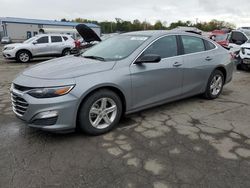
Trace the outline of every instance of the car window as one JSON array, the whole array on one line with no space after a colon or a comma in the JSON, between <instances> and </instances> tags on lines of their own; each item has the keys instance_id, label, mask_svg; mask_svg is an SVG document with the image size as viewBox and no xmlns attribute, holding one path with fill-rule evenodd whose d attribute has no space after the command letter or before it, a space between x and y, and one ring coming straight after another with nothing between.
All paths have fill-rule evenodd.
<instances>
[{"instance_id":1,"label":"car window","mask_svg":"<svg viewBox=\"0 0 250 188\"><path fill-rule=\"evenodd\" d=\"M212 43L206 40L204 40L204 42L206 50L211 50L217 47Z\"/></svg>"},{"instance_id":2,"label":"car window","mask_svg":"<svg viewBox=\"0 0 250 188\"><path fill-rule=\"evenodd\" d=\"M215 37L215 41L222 41L227 40L228 35L226 34L222 34L224 35L216 35Z\"/></svg>"},{"instance_id":3,"label":"car window","mask_svg":"<svg viewBox=\"0 0 250 188\"><path fill-rule=\"evenodd\" d=\"M197 37L189 36L181 36L182 41L184 49L184 53L187 54L199 52L205 51L205 47L203 41L203 39Z\"/></svg>"},{"instance_id":4,"label":"car window","mask_svg":"<svg viewBox=\"0 0 250 188\"><path fill-rule=\"evenodd\" d=\"M242 41L240 42L245 43L247 40L246 36L242 33L240 32L235 31L231 33L230 42L231 43L236 43L238 41Z\"/></svg>"},{"instance_id":5,"label":"car window","mask_svg":"<svg viewBox=\"0 0 250 188\"><path fill-rule=\"evenodd\" d=\"M45 37L42 37L38 39L37 40L37 44L48 43L48 36L43 36Z\"/></svg>"},{"instance_id":6,"label":"car window","mask_svg":"<svg viewBox=\"0 0 250 188\"><path fill-rule=\"evenodd\" d=\"M62 40L61 36L51 36L51 42L54 43L58 42L62 42Z\"/></svg>"},{"instance_id":7,"label":"car window","mask_svg":"<svg viewBox=\"0 0 250 188\"><path fill-rule=\"evenodd\" d=\"M64 41L67 41L68 39L68 37L64 36L63 37Z\"/></svg>"},{"instance_id":8,"label":"car window","mask_svg":"<svg viewBox=\"0 0 250 188\"><path fill-rule=\"evenodd\" d=\"M167 36L162 38L161 38L156 41L151 45L144 51L143 55L150 54L155 54L161 56L161 58L165 58L170 57L177 56L178 52L177 47L177 43L176 36Z\"/></svg>"}]
</instances>

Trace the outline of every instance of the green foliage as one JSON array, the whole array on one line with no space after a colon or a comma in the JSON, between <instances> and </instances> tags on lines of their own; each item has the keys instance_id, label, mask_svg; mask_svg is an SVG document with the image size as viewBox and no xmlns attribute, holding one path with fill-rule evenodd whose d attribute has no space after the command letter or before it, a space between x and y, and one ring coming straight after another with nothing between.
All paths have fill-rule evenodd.
<instances>
[{"instance_id":1,"label":"green foliage","mask_svg":"<svg viewBox=\"0 0 250 188\"><path fill-rule=\"evenodd\" d=\"M127 21L123 20L120 18L115 18L115 21L105 21L99 22L94 20L90 20L81 18L77 18L73 20L68 20L64 18L60 20L63 21L72 21L80 23L93 23L101 26L102 33L124 32L134 31L145 30L162 30L169 29L167 30L173 29L179 26L191 27L195 27L201 30L206 31L212 31L216 29L220 29L225 28L233 29L236 27L234 24L227 22L214 19L208 22L205 22L193 23L190 21L184 21L178 20L180 21L170 23L170 24L167 28L166 23L168 22L162 22L159 20L154 23L156 24L152 24L150 23L145 21L141 22L140 20L136 19L131 22L132 21Z\"/></svg>"}]
</instances>

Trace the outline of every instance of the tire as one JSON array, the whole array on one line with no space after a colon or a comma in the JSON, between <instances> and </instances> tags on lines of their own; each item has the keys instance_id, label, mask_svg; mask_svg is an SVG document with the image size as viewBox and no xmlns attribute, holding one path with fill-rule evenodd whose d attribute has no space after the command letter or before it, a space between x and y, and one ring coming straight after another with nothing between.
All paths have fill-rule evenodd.
<instances>
[{"instance_id":1,"label":"tire","mask_svg":"<svg viewBox=\"0 0 250 188\"><path fill-rule=\"evenodd\" d=\"M95 92L85 99L80 108L78 112L78 128L82 131L88 134L93 135L98 135L103 134L110 131L111 130L119 123L122 113L122 103L118 95L112 91L106 89L102 89Z\"/></svg>"},{"instance_id":2,"label":"tire","mask_svg":"<svg viewBox=\"0 0 250 188\"><path fill-rule=\"evenodd\" d=\"M65 56L70 55L70 49L66 48L68 49L64 49L62 53L62 56Z\"/></svg>"},{"instance_id":3,"label":"tire","mask_svg":"<svg viewBox=\"0 0 250 188\"><path fill-rule=\"evenodd\" d=\"M241 64L239 64L236 66L237 70L242 70Z\"/></svg>"},{"instance_id":4,"label":"tire","mask_svg":"<svg viewBox=\"0 0 250 188\"><path fill-rule=\"evenodd\" d=\"M223 89L224 83L224 78L225 80L223 73L219 70L215 70L210 76L207 84L206 91L205 90L204 96L205 98L210 100L218 98L221 93Z\"/></svg>"},{"instance_id":5,"label":"tire","mask_svg":"<svg viewBox=\"0 0 250 188\"><path fill-rule=\"evenodd\" d=\"M29 62L31 59L31 55L29 51L23 50L21 51L19 51L16 56L16 59L18 62L25 63Z\"/></svg>"},{"instance_id":6,"label":"tire","mask_svg":"<svg viewBox=\"0 0 250 188\"><path fill-rule=\"evenodd\" d=\"M249 69L247 65L243 63L241 63L241 70L248 71L249 71Z\"/></svg>"}]
</instances>

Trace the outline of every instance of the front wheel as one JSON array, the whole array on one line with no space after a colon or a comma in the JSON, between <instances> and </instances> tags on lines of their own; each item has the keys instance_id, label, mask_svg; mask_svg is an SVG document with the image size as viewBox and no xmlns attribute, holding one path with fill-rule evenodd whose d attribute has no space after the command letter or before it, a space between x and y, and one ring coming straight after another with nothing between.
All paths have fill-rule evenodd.
<instances>
[{"instance_id":1,"label":"front wheel","mask_svg":"<svg viewBox=\"0 0 250 188\"><path fill-rule=\"evenodd\" d=\"M27 51L22 51L18 52L16 57L17 61L22 63L26 63L30 61L31 57L30 53Z\"/></svg>"},{"instance_id":2,"label":"front wheel","mask_svg":"<svg viewBox=\"0 0 250 188\"><path fill-rule=\"evenodd\" d=\"M224 81L225 78L224 77L223 73L219 70L215 70L211 75L208 81L207 87L205 93L204 92L204 97L208 99L214 99L218 97L221 93L223 89Z\"/></svg>"},{"instance_id":3,"label":"front wheel","mask_svg":"<svg viewBox=\"0 0 250 188\"><path fill-rule=\"evenodd\" d=\"M120 99L118 95L110 90L102 89L92 94L84 101L79 110L78 116L79 124L79 128L84 132L93 135L99 135L107 132L114 128L119 122L122 114L122 104Z\"/></svg>"}]
</instances>

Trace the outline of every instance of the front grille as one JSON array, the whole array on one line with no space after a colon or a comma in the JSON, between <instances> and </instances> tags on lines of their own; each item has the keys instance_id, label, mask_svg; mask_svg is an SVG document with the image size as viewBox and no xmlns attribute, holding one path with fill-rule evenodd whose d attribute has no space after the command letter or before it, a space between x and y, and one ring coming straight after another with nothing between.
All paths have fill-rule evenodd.
<instances>
[{"instance_id":1,"label":"front grille","mask_svg":"<svg viewBox=\"0 0 250 188\"><path fill-rule=\"evenodd\" d=\"M243 63L246 64L250 64L250 59L243 59Z\"/></svg>"},{"instance_id":2,"label":"front grille","mask_svg":"<svg viewBox=\"0 0 250 188\"><path fill-rule=\"evenodd\" d=\"M15 94L16 93L11 93L11 97L13 110L17 115L22 116L23 116L26 111L27 111L28 105L27 101L21 97Z\"/></svg>"}]
</instances>

